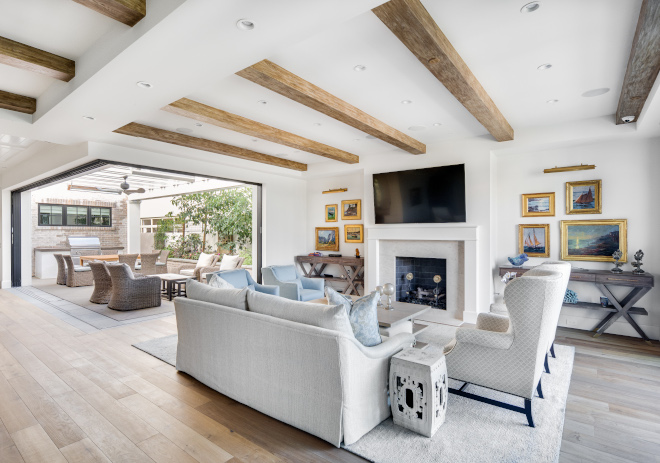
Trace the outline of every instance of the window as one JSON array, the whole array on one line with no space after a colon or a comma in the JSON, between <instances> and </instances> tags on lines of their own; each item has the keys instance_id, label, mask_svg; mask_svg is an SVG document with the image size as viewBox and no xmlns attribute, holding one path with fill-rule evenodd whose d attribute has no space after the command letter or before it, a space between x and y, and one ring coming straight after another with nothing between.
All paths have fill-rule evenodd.
<instances>
[{"instance_id":1,"label":"window","mask_svg":"<svg viewBox=\"0 0 660 463\"><path fill-rule=\"evenodd\" d=\"M112 219L111 208L103 207L71 206L44 204L38 204L38 226L80 226L103 227L110 227L112 224Z\"/></svg>"},{"instance_id":2,"label":"window","mask_svg":"<svg viewBox=\"0 0 660 463\"><path fill-rule=\"evenodd\" d=\"M45 205L39 205L39 225L62 225L63 213L63 206Z\"/></svg>"}]
</instances>

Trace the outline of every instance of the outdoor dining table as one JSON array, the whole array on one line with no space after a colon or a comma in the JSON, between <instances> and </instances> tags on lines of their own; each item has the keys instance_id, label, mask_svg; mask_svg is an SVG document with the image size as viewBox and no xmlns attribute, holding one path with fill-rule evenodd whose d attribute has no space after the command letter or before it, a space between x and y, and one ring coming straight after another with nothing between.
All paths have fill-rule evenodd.
<instances>
[{"instance_id":1,"label":"outdoor dining table","mask_svg":"<svg viewBox=\"0 0 660 463\"><path fill-rule=\"evenodd\" d=\"M80 256L80 262L83 267L85 265L85 261L96 260L100 260L108 262L119 261L119 255L117 254L113 254L109 255L96 255L84 256ZM138 260L140 257L140 255L138 255Z\"/></svg>"}]
</instances>

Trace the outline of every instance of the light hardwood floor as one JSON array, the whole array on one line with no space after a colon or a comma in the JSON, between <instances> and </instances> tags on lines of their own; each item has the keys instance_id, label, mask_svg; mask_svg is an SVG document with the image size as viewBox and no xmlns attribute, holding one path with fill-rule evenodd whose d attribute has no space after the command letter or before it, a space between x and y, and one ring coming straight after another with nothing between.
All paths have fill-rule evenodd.
<instances>
[{"instance_id":1,"label":"light hardwood floor","mask_svg":"<svg viewBox=\"0 0 660 463\"><path fill-rule=\"evenodd\" d=\"M0 292L0 462L185 462L362 462L360 458L242 405L204 386L170 366L132 347L133 343L176 333L174 316L87 334L6 291ZM560 329L557 343L575 345L577 350L567 410L561 457L562 462L660 462L660 348L649 346L635 339L606 335L596 341L581 331Z\"/></svg>"}]
</instances>

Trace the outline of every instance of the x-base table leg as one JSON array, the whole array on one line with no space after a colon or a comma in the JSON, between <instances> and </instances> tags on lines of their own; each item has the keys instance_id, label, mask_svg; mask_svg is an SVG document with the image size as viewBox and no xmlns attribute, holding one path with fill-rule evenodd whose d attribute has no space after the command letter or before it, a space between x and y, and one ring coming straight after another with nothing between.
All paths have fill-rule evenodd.
<instances>
[{"instance_id":1,"label":"x-base table leg","mask_svg":"<svg viewBox=\"0 0 660 463\"><path fill-rule=\"evenodd\" d=\"M651 341L639 326L632 318L628 312L638 300L642 298L645 294L649 292L651 288L645 287L636 287L624 298L620 301L616 299L609 289L603 284L596 284L600 290L611 302L617 311L609 314L602 320L594 330L596 334L593 337L597 337L602 334L618 319L623 316L626 320L647 343L651 345Z\"/></svg>"}]
</instances>

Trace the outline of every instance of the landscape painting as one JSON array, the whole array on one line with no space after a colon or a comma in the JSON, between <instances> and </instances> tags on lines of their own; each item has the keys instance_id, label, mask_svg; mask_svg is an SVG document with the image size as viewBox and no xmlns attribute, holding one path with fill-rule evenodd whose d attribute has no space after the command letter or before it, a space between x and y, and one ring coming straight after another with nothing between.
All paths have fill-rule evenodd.
<instances>
[{"instance_id":1,"label":"landscape painting","mask_svg":"<svg viewBox=\"0 0 660 463\"><path fill-rule=\"evenodd\" d=\"M555 216L555 192L550 193L522 194L522 217Z\"/></svg>"},{"instance_id":2,"label":"landscape painting","mask_svg":"<svg viewBox=\"0 0 660 463\"><path fill-rule=\"evenodd\" d=\"M627 258L627 220L587 220L585 221L562 221L561 225L562 233L562 259L569 260L580 260L613 262L612 254L619 249L624 253L621 261L625 262Z\"/></svg>"},{"instance_id":3,"label":"landscape painting","mask_svg":"<svg viewBox=\"0 0 660 463\"><path fill-rule=\"evenodd\" d=\"M328 222L336 222L337 220L337 211L338 207L337 203L332 205L326 205L325 208L325 216L326 214L325 221Z\"/></svg>"},{"instance_id":4,"label":"landscape painting","mask_svg":"<svg viewBox=\"0 0 660 463\"><path fill-rule=\"evenodd\" d=\"M339 228L334 228L318 227L315 229L316 239L316 250L321 251L339 251L339 241L338 237L339 233Z\"/></svg>"},{"instance_id":5,"label":"landscape painting","mask_svg":"<svg viewBox=\"0 0 660 463\"><path fill-rule=\"evenodd\" d=\"M361 220L361 200L343 200L342 203L342 220Z\"/></svg>"},{"instance_id":6,"label":"landscape painting","mask_svg":"<svg viewBox=\"0 0 660 463\"><path fill-rule=\"evenodd\" d=\"M364 243L363 232L363 225L361 224L359 225L345 225L345 230L344 234L346 243Z\"/></svg>"},{"instance_id":7,"label":"landscape painting","mask_svg":"<svg viewBox=\"0 0 660 463\"><path fill-rule=\"evenodd\" d=\"M602 213L601 196L601 180L589 180L591 181L570 182L566 182L567 214L577 214Z\"/></svg>"},{"instance_id":8,"label":"landscape painting","mask_svg":"<svg viewBox=\"0 0 660 463\"><path fill-rule=\"evenodd\" d=\"M533 225L519 225L519 252L527 254L530 257L549 257L549 225L547 224Z\"/></svg>"}]
</instances>

